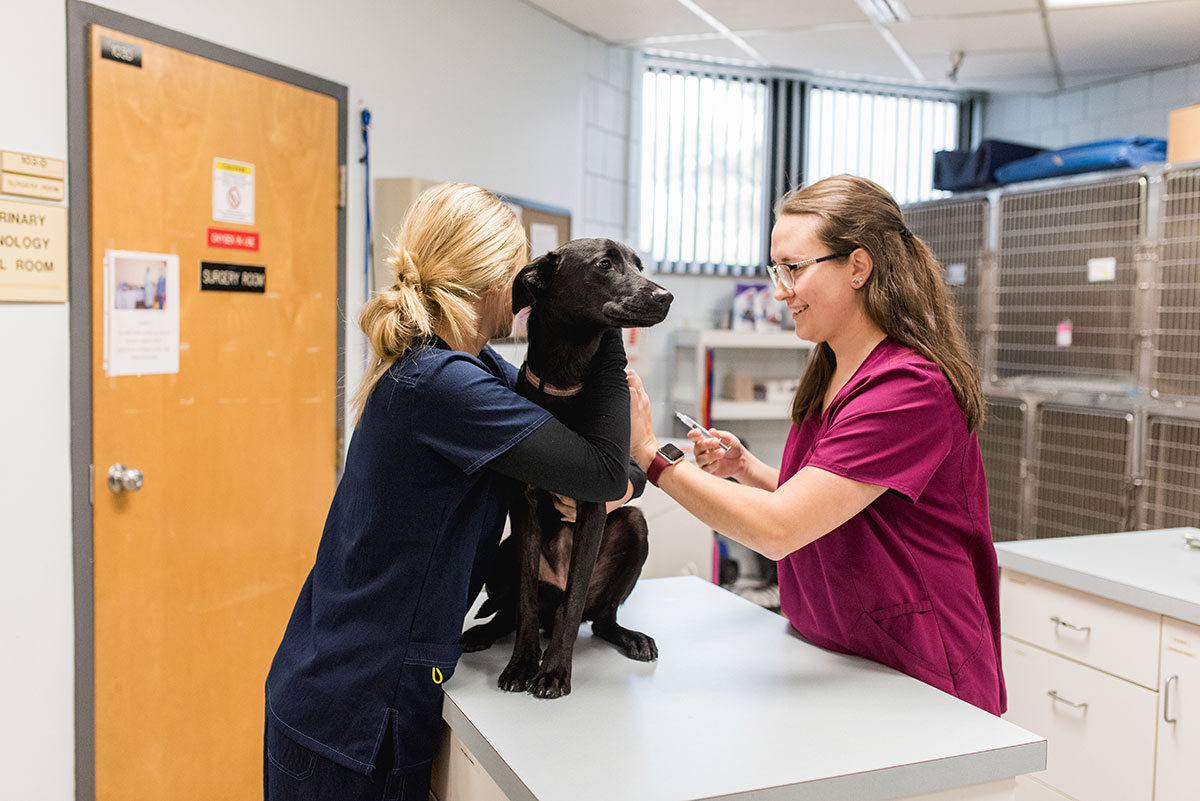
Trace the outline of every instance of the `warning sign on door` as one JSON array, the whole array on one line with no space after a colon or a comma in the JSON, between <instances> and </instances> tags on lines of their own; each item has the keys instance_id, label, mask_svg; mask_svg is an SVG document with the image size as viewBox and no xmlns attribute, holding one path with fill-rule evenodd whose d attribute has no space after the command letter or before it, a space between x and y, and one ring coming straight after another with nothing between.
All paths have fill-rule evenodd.
<instances>
[{"instance_id":1,"label":"warning sign on door","mask_svg":"<svg viewBox=\"0 0 1200 801\"><path fill-rule=\"evenodd\" d=\"M213 220L251 225L255 222L255 165L227 159L213 158Z\"/></svg>"}]
</instances>

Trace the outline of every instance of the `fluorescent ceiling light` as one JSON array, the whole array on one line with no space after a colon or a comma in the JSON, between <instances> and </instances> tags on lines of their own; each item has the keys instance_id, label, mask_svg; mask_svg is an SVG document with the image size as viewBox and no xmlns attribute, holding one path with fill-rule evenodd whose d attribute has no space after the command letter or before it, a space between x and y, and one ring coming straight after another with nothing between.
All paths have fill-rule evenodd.
<instances>
[{"instance_id":1,"label":"fluorescent ceiling light","mask_svg":"<svg viewBox=\"0 0 1200 801\"><path fill-rule=\"evenodd\" d=\"M1160 2L1163 0L1044 0L1045 5L1048 9L1093 6L1122 5L1129 5L1141 3L1156 2Z\"/></svg>"},{"instance_id":2,"label":"fluorescent ceiling light","mask_svg":"<svg viewBox=\"0 0 1200 801\"><path fill-rule=\"evenodd\" d=\"M900 0L857 0L857 4L866 16L875 23L891 24L898 22L906 22L910 20L911 16Z\"/></svg>"}]
</instances>

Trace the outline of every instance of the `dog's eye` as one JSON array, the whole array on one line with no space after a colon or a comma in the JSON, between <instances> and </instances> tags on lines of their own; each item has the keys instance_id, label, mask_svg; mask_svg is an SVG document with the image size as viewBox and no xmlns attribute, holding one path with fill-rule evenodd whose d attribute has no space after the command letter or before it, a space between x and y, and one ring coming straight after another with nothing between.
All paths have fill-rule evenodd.
<instances>
[{"instance_id":1,"label":"dog's eye","mask_svg":"<svg viewBox=\"0 0 1200 801\"><path fill-rule=\"evenodd\" d=\"M612 269L612 263L608 258L603 258L598 261L597 265L600 269L607 270Z\"/></svg>"}]
</instances>

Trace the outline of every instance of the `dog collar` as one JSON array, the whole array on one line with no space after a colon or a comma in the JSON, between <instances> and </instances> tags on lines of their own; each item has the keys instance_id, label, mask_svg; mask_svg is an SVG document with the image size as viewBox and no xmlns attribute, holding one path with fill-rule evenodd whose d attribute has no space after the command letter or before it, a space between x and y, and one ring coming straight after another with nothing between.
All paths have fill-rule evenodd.
<instances>
[{"instance_id":1,"label":"dog collar","mask_svg":"<svg viewBox=\"0 0 1200 801\"><path fill-rule=\"evenodd\" d=\"M577 394L582 390L584 385L582 383L570 387L562 388L546 384L533 373L526 362L523 369L530 383L539 391L545 394L558 397L568 397Z\"/></svg>"}]
</instances>

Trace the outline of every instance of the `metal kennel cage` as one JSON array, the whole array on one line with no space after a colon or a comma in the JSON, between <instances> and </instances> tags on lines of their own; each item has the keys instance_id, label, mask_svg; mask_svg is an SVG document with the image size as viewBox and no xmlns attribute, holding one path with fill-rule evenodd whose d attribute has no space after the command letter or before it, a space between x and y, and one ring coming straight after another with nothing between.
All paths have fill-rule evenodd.
<instances>
[{"instance_id":1,"label":"metal kennel cage","mask_svg":"<svg viewBox=\"0 0 1200 801\"><path fill-rule=\"evenodd\" d=\"M980 308L981 265L987 245L987 225L989 214L989 201L985 198L934 201L908 207L904 213L910 229L928 245L940 262L965 336L972 353L978 362L981 354L980 339Z\"/></svg>"},{"instance_id":2,"label":"metal kennel cage","mask_svg":"<svg viewBox=\"0 0 1200 801\"><path fill-rule=\"evenodd\" d=\"M1133 495L1132 465L1134 413L1115 410L1084 409L1046 403L1037 408L1031 471L1034 478L1030 529L1035 539L1121 531L1132 527Z\"/></svg>"},{"instance_id":3,"label":"metal kennel cage","mask_svg":"<svg viewBox=\"0 0 1200 801\"><path fill-rule=\"evenodd\" d=\"M1147 424L1147 439L1144 469L1145 479L1142 527L1154 529L1181 526L1200 526L1200 421L1188 419L1164 417L1150 417Z\"/></svg>"},{"instance_id":4,"label":"metal kennel cage","mask_svg":"<svg viewBox=\"0 0 1200 801\"><path fill-rule=\"evenodd\" d=\"M1167 173L1164 177L1160 209L1159 246L1159 276L1157 284L1153 338L1154 348L1154 367L1151 377L1151 389L1154 394L1181 397L1200 397L1200 169L1193 168Z\"/></svg>"},{"instance_id":5,"label":"metal kennel cage","mask_svg":"<svg viewBox=\"0 0 1200 801\"><path fill-rule=\"evenodd\" d=\"M978 435L988 487L988 498L993 541L1021 540L1023 531L1023 492L1025 472L1025 452L1027 405L1020 400L988 397L986 401L986 420Z\"/></svg>"},{"instance_id":6,"label":"metal kennel cage","mask_svg":"<svg viewBox=\"0 0 1200 801\"><path fill-rule=\"evenodd\" d=\"M995 293L995 376L1000 379L1018 376L1045 376L1112 379L1134 383L1135 357L1139 342L1134 309L1137 281L1136 250L1144 229L1147 178L1142 174L1108 180L1000 193Z\"/></svg>"}]
</instances>

